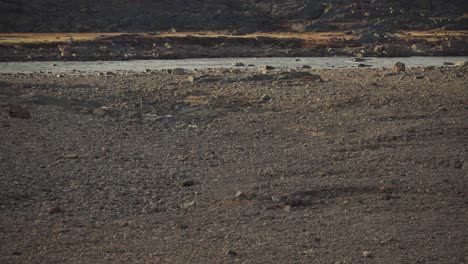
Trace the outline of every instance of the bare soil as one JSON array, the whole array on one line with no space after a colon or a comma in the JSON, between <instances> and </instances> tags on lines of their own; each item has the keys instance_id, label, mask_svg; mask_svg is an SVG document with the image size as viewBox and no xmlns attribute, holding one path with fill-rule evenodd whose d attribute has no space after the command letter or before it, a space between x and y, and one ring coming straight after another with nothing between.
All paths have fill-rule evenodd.
<instances>
[{"instance_id":1,"label":"bare soil","mask_svg":"<svg viewBox=\"0 0 468 264\"><path fill-rule=\"evenodd\" d=\"M254 79L251 72L237 71L193 73L228 76L231 81L188 82L188 74L175 75L159 72L140 74L75 75L57 76L44 74L0 75L0 101L2 105L13 104L24 107L32 114L30 119L13 118L7 110L0 111L0 263L467 263L468 175L468 103L467 68L415 68L396 74L384 69L316 70L321 78Z\"/></svg>"}]
</instances>

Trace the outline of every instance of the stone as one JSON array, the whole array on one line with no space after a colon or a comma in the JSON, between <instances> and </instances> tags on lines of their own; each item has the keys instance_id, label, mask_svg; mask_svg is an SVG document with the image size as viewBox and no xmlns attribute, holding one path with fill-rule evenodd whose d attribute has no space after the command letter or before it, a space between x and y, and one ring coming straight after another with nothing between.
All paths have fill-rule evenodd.
<instances>
[{"instance_id":1,"label":"stone","mask_svg":"<svg viewBox=\"0 0 468 264\"><path fill-rule=\"evenodd\" d=\"M108 109L104 108L97 108L95 109L91 112L95 115L103 117L109 115L110 113L110 111Z\"/></svg>"},{"instance_id":2,"label":"stone","mask_svg":"<svg viewBox=\"0 0 468 264\"><path fill-rule=\"evenodd\" d=\"M54 214L63 212L63 210L58 206L52 206L54 207L49 207L47 210L48 214Z\"/></svg>"},{"instance_id":3,"label":"stone","mask_svg":"<svg viewBox=\"0 0 468 264\"><path fill-rule=\"evenodd\" d=\"M226 251L226 255L231 256L238 256L238 253L235 251L231 249L230 249Z\"/></svg>"},{"instance_id":4,"label":"stone","mask_svg":"<svg viewBox=\"0 0 468 264\"><path fill-rule=\"evenodd\" d=\"M193 76L189 76L187 79L190 83L194 83L196 80L197 79Z\"/></svg>"},{"instance_id":5,"label":"stone","mask_svg":"<svg viewBox=\"0 0 468 264\"><path fill-rule=\"evenodd\" d=\"M392 68L392 71L395 72L402 72L406 71L406 66L405 64L401 62L397 62Z\"/></svg>"},{"instance_id":6,"label":"stone","mask_svg":"<svg viewBox=\"0 0 468 264\"><path fill-rule=\"evenodd\" d=\"M235 198L240 200L243 199L247 198L247 195L241 191L237 191L235 195L234 196Z\"/></svg>"},{"instance_id":7,"label":"stone","mask_svg":"<svg viewBox=\"0 0 468 264\"><path fill-rule=\"evenodd\" d=\"M190 179L187 179L182 182L182 186L186 187L190 187L194 185L195 184L194 180Z\"/></svg>"},{"instance_id":8,"label":"stone","mask_svg":"<svg viewBox=\"0 0 468 264\"><path fill-rule=\"evenodd\" d=\"M193 207L195 205L195 201L192 201L184 203L181 207L185 209L187 209Z\"/></svg>"},{"instance_id":9,"label":"stone","mask_svg":"<svg viewBox=\"0 0 468 264\"><path fill-rule=\"evenodd\" d=\"M107 53L109 50L107 46L99 46L98 49L99 52L103 53Z\"/></svg>"},{"instance_id":10,"label":"stone","mask_svg":"<svg viewBox=\"0 0 468 264\"><path fill-rule=\"evenodd\" d=\"M266 71L270 70L274 70L275 68L275 67L268 65L262 65L258 67L258 70L262 71L266 70Z\"/></svg>"},{"instance_id":11,"label":"stone","mask_svg":"<svg viewBox=\"0 0 468 264\"><path fill-rule=\"evenodd\" d=\"M181 75L186 73L186 69L182 68L175 68L168 71L168 72L174 75Z\"/></svg>"},{"instance_id":12,"label":"stone","mask_svg":"<svg viewBox=\"0 0 468 264\"><path fill-rule=\"evenodd\" d=\"M407 57L412 55L413 53L409 48L403 45L397 45L389 44L384 46L384 50L383 52L386 56L393 57Z\"/></svg>"},{"instance_id":13,"label":"stone","mask_svg":"<svg viewBox=\"0 0 468 264\"><path fill-rule=\"evenodd\" d=\"M265 94L263 94L260 100L264 102L266 102L271 101L271 97L269 95Z\"/></svg>"},{"instance_id":14,"label":"stone","mask_svg":"<svg viewBox=\"0 0 468 264\"><path fill-rule=\"evenodd\" d=\"M60 53L60 57L65 58L69 58L73 57L73 48L69 46L65 45L59 45L58 48Z\"/></svg>"},{"instance_id":15,"label":"stone","mask_svg":"<svg viewBox=\"0 0 468 264\"><path fill-rule=\"evenodd\" d=\"M64 158L69 159L78 159L79 157L79 155L74 153L68 153L70 154L66 154L65 153Z\"/></svg>"},{"instance_id":16,"label":"stone","mask_svg":"<svg viewBox=\"0 0 468 264\"><path fill-rule=\"evenodd\" d=\"M359 63L357 67L361 67L359 68L366 67L370 67L373 65L369 65L361 63L360 64Z\"/></svg>"},{"instance_id":17,"label":"stone","mask_svg":"<svg viewBox=\"0 0 468 264\"><path fill-rule=\"evenodd\" d=\"M305 69L311 69L312 67L308 65L303 65L302 68Z\"/></svg>"},{"instance_id":18,"label":"stone","mask_svg":"<svg viewBox=\"0 0 468 264\"><path fill-rule=\"evenodd\" d=\"M468 61L459 61L455 63L455 66L460 67L467 67L468 65Z\"/></svg>"},{"instance_id":19,"label":"stone","mask_svg":"<svg viewBox=\"0 0 468 264\"><path fill-rule=\"evenodd\" d=\"M371 258L372 257L372 253L369 251L364 251L363 250L362 255L367 258Z\"/></svg>"},{"instance_id":20,"label":"stone","mask_svg":"<svg viewBox=\"0 0 468 264\"><path fill-rule=\"evenodd\" d=\"M455 64L451 62L444 62L443 65L448 66L452 66Z\"/></svg>"},{"instance_id":21,"label":"stone","mask_svg":"<svg viewBox=\"0 0 468 264\"><path fill-rule=\"evenodd\" d=\"M426 53L430 48L429 46L424 44L418 43L411 45L411 49L416 52L419 53Z\"/></svg>"},{"instance_id":22,"label":"stone","mask_svg":"<svg viewBox=\"0 0 468 264\"><path fill-rule=\"evenodd\" d=\"M292 208L292 206L290 205L285 205L287 206L283 207L283 211L287 212L291 212Z\"/></svg>"},{"instance_id":23,"label":"stone","mask_svg":"<svg viewBox=\"0 0 468 264\"><path fill-rule=\"evenodd\" d=\"M241 62L236 62L234 65L234 66L238 67L242 67L246 65L245 64Z\"/></svg>"},{"instance_id":24,"label":"stone","mask_svg":"<svg viewBox=\"0 0 468 264\"><path fill-rule=\"evenodd\" d=\"M8 113L9 117L16 118L24 119L28 119L31 118L31 115L28 110L16 104L5 104L7 105L2 105L1 104L0 109Z\"/></svg>"}]
</instances>

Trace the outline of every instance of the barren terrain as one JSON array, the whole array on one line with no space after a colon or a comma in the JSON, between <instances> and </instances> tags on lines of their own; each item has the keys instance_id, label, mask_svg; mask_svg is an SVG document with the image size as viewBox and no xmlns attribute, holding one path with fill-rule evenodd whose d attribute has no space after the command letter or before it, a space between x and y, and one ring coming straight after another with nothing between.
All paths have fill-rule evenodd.
<instances>
[{"instance_id":1,"label":"barren terrain","mask_svg":"<svg viewBox=\"0 0 468 264\"><path fill-rule=\"evenodd\" d=\"M426 67L394 73L385 69L313 70L300 72L223 70L173 74L158 72L94 75L0 74L0 263L467 263L468 174L468 92L466 67ZM32 117L27 116L18 106L24 107Z\"/></svg>"}]
</instances>

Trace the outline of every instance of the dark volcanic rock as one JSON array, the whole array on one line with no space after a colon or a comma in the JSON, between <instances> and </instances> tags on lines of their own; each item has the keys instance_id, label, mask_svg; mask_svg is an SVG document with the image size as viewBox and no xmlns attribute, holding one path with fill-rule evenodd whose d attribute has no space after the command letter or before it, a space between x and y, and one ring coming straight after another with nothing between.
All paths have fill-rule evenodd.
<instances>
[{"instance_id":1,"label":"dark volcanic rock","mask_svg":"<svg viewBox=\"0 0 468 264\"><path fill-rule=\"evenodd\" d=\"M165 1L141 0L137 2L125 0L106 0L90 3L86 0L65 1L59 4L52 0L38 0L22 1L0 0L0 31L5 32L95 32L124 31L128 32L164 30L173 29L178 30L230 30L236 34L244 34L257 31L279 30L292 21L303 21L309 31L328 31L338 29L337 24L351 22L352 27L365 29L369 32L391 32L397 29L423 29L444 27L451 30L466 29L466 21L460 18L466 10L466 0L444 1L377 1L372 3L361 1L362 5L356 4L356 1L320 0L293 0L281 1L277 0L257 1L240 0L200 1L175 0ZM364 21L368 23L352 24L353 21ZM428 17L444 17L435 21Z\"/></svg>"}]
</instances>

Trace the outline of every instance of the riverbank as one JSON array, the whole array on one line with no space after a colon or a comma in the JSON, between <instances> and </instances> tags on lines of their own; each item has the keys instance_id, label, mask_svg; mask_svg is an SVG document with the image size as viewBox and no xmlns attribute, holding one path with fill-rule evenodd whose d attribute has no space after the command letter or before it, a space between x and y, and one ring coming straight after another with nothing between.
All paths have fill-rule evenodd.
<instances>
[{"instance_id":1,"label":"riverbank","mask_svg":"<svg viewBox=\"0 0 468 264\"><path fill-rule=\"evenodd\" d=\"M467 261L465 238L468 164L467 132L468 92L466 87L468 71L466 67L415 67L397 73L384 69L331 69L260 73L241 69L173 73L166 72L89 74L0 74L0 183L0 262L5 263L129 263L358 263L362 262L395 263L462 263Z\"/></svg>"},{"instance_id":2,"label":"riverbank","mask_svg":"<svg viewBox=\"0 0 468 264\"><path fill-rule=\"evenodd\" d=\"M116 33L22 33L0 34L0 61L51 61L60 60L71 61L122 60L201 58L252 57L315 57L338 56L367 57L447 56L468 56L468 32L463 30L455 31L432 31L402 31L398 33L388 33L380 35L355 35L351 32L318 32L296 33L286 32L254 33L242 35L236 35L220 32L170 32L126 34Z\"/></svg>"}]
</instances>

